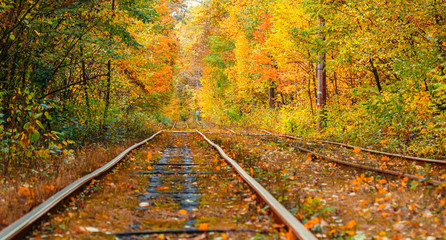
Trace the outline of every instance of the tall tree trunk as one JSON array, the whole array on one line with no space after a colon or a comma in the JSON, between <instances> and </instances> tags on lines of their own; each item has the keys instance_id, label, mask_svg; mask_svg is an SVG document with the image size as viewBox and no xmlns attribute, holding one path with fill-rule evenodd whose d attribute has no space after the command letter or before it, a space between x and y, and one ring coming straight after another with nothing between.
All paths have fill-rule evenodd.
<instances>
[{"instance_id":1,"label":"tall tree trunk","mask_svg":"<svg viewBox=\"0 0 446 240\"><path fill-rule=\"evenodd\" d=\"M317 73L318 84L317 97L318 119L317 130L320 131L326 126L326 116L325 118L327 92L326 87L326 71L325 66L326 62L326 58L324 50L322 49L318 56ZM325 20L323 17L319 17L319 27L323 28L325 24ZM320 30L319 36L322 41L325 41L325 37L323 32L324 31Z\"/></svg>"},{"instance_id":2,"label":"tall tree trunk","mask_svg":"<svg viewBox=\"0 0 446 240\"><path fill-rule=\"evenodd\" d=\"M269 105L270 109L274 108L275 106L275 87L271 85L273 84L270 81L269 84L268 94L269 98Z\"/></svg>"},{"instance_id":3,"label":"tall tree trunk","mask_svg":"<svg viewBox=\"0 0 446 240\"><path fill-rule=\"evenodd\" d=\"M105 97L105 105L103 119L101 126L102 124L102 136L105 138L107 131L107 124L110 102L111 81L111 60L108 60L107 67L108 68L107 81ZM112 0L111 7L114 16L115 4L115 0ZM110 40L112 40L112 36L110 33Z\"/></svg>"},{"instance_id":4,"label":"tall tree trunk","mask_svg":"<svg viewBox=\"0 0 446 240\"><path fill-rule=\"evenodd\" d=\"M308 79L308 91L309 101L312 115L313 113L314 115L313 105L312 103L313 99L312 101L311 85L311 77L306 78Z\"/></svg>"},{"instance_id":5,"label":"tall tree trunk","mask_svg":"<svg viewBox=\"0 0 446 240\"><path fill-rule=\"evenodd\" d=\"M90 121L91 117L89 97L88 93L87 80L87 75L86 70L85 61L86 60L82 59L81 64L82 70L83 88L84 86L85 99L87 110L87 114L86 125L88 128ZM81 46L81 54L83 58L83 51L82 47Z\"/></svg>"}]
</instances>

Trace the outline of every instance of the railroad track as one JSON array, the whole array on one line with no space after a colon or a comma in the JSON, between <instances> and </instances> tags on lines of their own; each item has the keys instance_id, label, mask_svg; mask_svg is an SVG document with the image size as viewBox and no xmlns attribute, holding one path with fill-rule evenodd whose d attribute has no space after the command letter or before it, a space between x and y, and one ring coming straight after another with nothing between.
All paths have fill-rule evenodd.
<instances>
[{"instance_id":1,"label":"railroad track","mask_svg":"<svg viewBox=\"0 0 446 240\"><path fill-rule=\"evenodd\" d=\"M269 134L245 134L241 131L237 131L237 135L230 136L226 134L212 135L213 139L230 151L235 153L245 167L253 169L256 177L263 185L268 184L269 189L278 189L274 193L276 197L281 198L284 205L291 209L298 203L296 210L301 213L304 219L314 219L318 222L317 216L323 216L325 228L331 230L324 230L315 236L327 239L335 238L346 239L350 233L341 232L349 227L345 223L353 220L357 225L354 230L363 239L368 239L383 233L390 238L395 237L426 236L432 235L442 239L445 230L434 232L436 227L444 225L443 210L445 195L443 181L438 181L389 169L374 168L361 163L356 155L364 154L373 156L377 155L361 151L357 153L352 151L352 156L343 158L336 157L332 150L317 142L306 142L287 139ZM327 215L324 209L316 214L311 207L315 199L321 202L320 209L329 208L333 212ZM442 219L441 225L422 225L425 217ZM408 222L417 223L411 226L403 225ZM370 224L369 219L380 219ZM391 162L396 159L391 158L386 162ZM313 224L317 229L321 225ZM422 232L428 228L427 234ZM429 215L418 214L423 212ZM438 187L430 185L442 185Z\"/></svg>"},{"instance_id":2,"label":"railroad track","mask_svg":"<svg viewBox=\"0 0 446 240\"><path fill-rule=\"evenodd\" d=\"M446 160L433 159L410 156L402 154L398 154L385 152L351 145L342 143L324 140L302 138L284 134L278 134L270 132L265 130L260 130L268 134L299 141L304 142L313 142L329 144L343 147L351 149L358 149L362 151L380 155L384 155L384 156L401 158L403 159L416 161L423 162L433 163L446 164Z\"/></svg>"},{"instance_id":3,"label":"railroad track","mask_svg":"<svg viewBox=\"0 0 446 240\"><path fill-rule=\"evenodd\" d=\"M163 148L159 156L152 158L150 162L142 161L135 165L136 171L130 172L128 176L138 178L145 190L136 194L137 205L131 207L130 212L135 213L140 221L129 225L130 231L104 231L97 228L81 228L81 232L88 234L111 235L124 239L132 239L162 234L177 236L218 233L232 234L237 237L260 235L268 236L279 233L271 232L275 222L260 204L266 204L276 217L288 230L288 234L292 234L299 239L317 239L314 235L308 230L264 188L245 171L218 146L212 142L202 132L184 132L178 131L166 132L160 131L149 138L129 148L103 167L73 183L0 232L0 239L14 239L24 236L44 218L55 211L64 202L69 202L75 192L79 192L95 179L102 179L120 162L131 154L138 156L143 152L149 160L151 155L145 149L135 153L136 149L158 136L170 138L168 145ZM202 138L216 150L224 160L200 158L192 150L198 151L205 146L196 147L197 144L202 144ZM214 228L204 221L211 216L217 221L219 228ZM37 227L38 231L32 234L49 233L43 227ZM212 202L233 206L230 210L218 204L213 205ZM231 225L235 215L238 222L236 225ZM224 216L232 211L232 217ZM89 213L80 212L79 216ZM149 224L147 218L152 219ZM217 211L220 215L214 216ZM64 227L71 224L67 222ZM222 188L226 184L228 188Z\"/></svg>"},{"instance_id":4,"label":"railroad track","mask_svg":"<svg viewBox=\"0 0 446 240\"><path fill-rule=\"evenodd\" d=\"M276 138L284 138L292 141L293 146L301 151L312 155L316 157L340 164L365 170L401 177L406 177L409 179L428 183L434 185L444 185L446 184L442 176L446 173L446 161L442 160L422 158L398 154L383 152L365 148L362 148L346 144L322 140L311 140L283 134L276 134L265 130L261 130L269 135L255 134L242 134L249 136L267 137L268 135ZM437 166L429 168L429 173L420 174L416 172L420 170L421 166L410 164L415 161L418 162L433 164ZM324 144L329 144L344 148L353 149L348 151L330 149ZM371 154L385 157L377 158L372 158ZM359 153L370 153L370 154L365 156ZM353 153L356 156L352 157Z\"/></svg>"}]
</instances>

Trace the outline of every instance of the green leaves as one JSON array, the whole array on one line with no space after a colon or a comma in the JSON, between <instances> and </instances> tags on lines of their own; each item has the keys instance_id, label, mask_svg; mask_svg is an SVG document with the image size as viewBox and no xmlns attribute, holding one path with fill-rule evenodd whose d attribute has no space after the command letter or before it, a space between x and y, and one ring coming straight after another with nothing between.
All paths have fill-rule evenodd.
<instances>
[{"instance_id":1,"label":"green leaves","mask_svg":"<svg viewBox=\"0 0 446 240\"><path fill-rule=\"evenodd\" d=\"M34 130L30 135L29 137L30 141L34 143L34 142L38 141L40 137L40 133L36 130Z\"/></svg>"}]
</instances>

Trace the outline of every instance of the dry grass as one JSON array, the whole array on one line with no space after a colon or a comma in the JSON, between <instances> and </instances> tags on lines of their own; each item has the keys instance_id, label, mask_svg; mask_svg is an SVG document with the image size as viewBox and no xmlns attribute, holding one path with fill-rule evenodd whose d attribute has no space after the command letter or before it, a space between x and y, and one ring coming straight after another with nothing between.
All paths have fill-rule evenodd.
<instances>
[{"instance_id":1,"label":"dry grass","mask_svg":"<svg viewBox=\"0 0 446 240\"><path fill-rule=\"evenodd\" d=\"M95 170L105 164L134 143L127 142L118 146L114 146L107 148L102 147L86 148L80 150L72 157L67 159L63 158L51 159L48 163L37 168L40 172L28 172L26 175L17 173L11 175L5 182L0 185L0 229L4 228L43 202L58 191L64 188L77 179Z\"/></svg>"}]
</instances>

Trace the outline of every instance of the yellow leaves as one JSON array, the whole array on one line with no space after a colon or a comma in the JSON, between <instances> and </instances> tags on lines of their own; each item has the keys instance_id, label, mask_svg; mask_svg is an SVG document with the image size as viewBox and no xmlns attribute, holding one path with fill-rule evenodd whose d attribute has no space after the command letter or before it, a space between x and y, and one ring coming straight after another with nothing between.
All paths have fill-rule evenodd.
<instances>
[{"instance_id":1,"label":"yellow leaves","mask_svg":"<svg viewBox=\"0 0 446 240\"><path fill-rule=\"evenodd\" d=\"M360 200L361 205L362 207L366 206L369 202L369 200Z\"/></svg>"},{"instance_id":2,"label":"yellow leaves","mask_svg":"<svg viewBox=\"0 0 446 240\"><path fill-rule=\"evenodd\" d=\"M387 182L387 180L383 179L381 179L377 182L380 184L386 184Z\"/></svg>"},{"instance_id":3,"label":"yellow leaves","mask_svg":"<svg viewBox=\"0 0 446 240\"><path fill-rule=\"evenodd\" d=\"M384 156L380 159L383 161L390 161L390 158L388 156Z\"/></svg>"},{"instance_id":4,"label":"yellow leaves","mask_svg":"<svg viewBox=\"0 0 446 240\"><path fill-rule=\"evenodd\" d=\"M18 191L20 195L29 196L32 194L32 193L29 187L27 186L19 186L19 191Z\"/></svg>"},{"instance_id":5,"label":"yellow leaves","mask_svg":"<svg viewBox=\"0 0 446 240\"><path fill-rule=\"evenodd\" d=\"M203 231L208 229L209 225L208 223L200 223L198 227L198 230L202 230Z\"/></svg>"},{"instance_id":6,"label":"yellow leaves","mask_svg":"<svg viewBox=\"0 0 446 240\"><path fill-rule=\"evenodd\" d=\"M286 240L295 240L295 238L294 234L290 228L286 235Z\"/></svg>"},{"instance_id":7,"label":"yellow leaves","mask_svg":"<svg viewBox=\"0 0 446 240\"><path fill-rule=\"evenodd\" d=\"M152 154L149 152L147 152L147 156L146 161L149 162L152 160Z\"/></svg>"},{"instance_id":8,"label":"yellow leaves","mask_svg":"<svg viewBox=\"0 0 446 240\"><path fill-rule=\"evenodd\" d=\"M353 236L357 233L354 231L347 231L346 233L351 236Z\"/></svg>"},{"instance_id":9,"label":"yellow leaves","mask_svg":"<svg viewBox=\"0 0 446 240\"><path fill-rule=\"evenodd\" d=\"M358 147L354 147L353 151L356 153L362 152L360 151L362 150Z\"/></svg>"},{"instance_id":10,"label":"yellow leaves","mask_svg":"<svg viewBox=\"0 0 446 240\"><path fill-rule=\"evenodd\" d=\"M316 223L317 224L320 223L321 219L318 217L313 217L312 219L307 221L304 225L307 229L310 229L314 227Z\"/></svg>"},{"instance_id":11,"label":"yellow leaves","mask_svg":"<svg viewBox=\"0 0 446 240\"><path fill-rule=\"evenodd\" d=\"M165 238L166 237L162 234L161 234L157 236L157 239L164 240Z\"/></svg>"},{"instance_id":12,"label":"yellow leaves","mask_svg":"<svg viewBox=\"0 0 446 240\"><path fill-rule=\"evenodd\" d=\"M316 159L316 156L315 155L311 153L307 153L307 157L308 161L312 161Z\"/></svg>"},{"instance_id":13,"label":"yellow leaves","mask_svg":"<svg viewBox=\"0 0 446 240\"><path fill-rule=\"evenodd\" d=\"M55 188L55 186L53 185L45 185L45 188L46 192L52 192Z\"/></svg>"},{"instance_id":14,"label":"yellow leaves","mask_svg":"<svg viewBox=\"0 0 446 240\"><path fill-rule=\"evenodd\" d=\"M189 212L187 210L183 209L181 209L181 211L180 209L178 213L181 214L186 214Z\"/></svg>"},{"instance_id":15,"label":"yellow leaves","mask_svg":"<svg viewBox=\"0 0 446 240\"><path fill-rule=\"evenodd\" d=\"M375 186L378 191L378 194L387 193L387 190L383 187L379 185L377 185Z\"/></svg>"},{"instance_id":16,"label":"yellow leaves","mask_svg":"<svg viewBox=\"0 0 446 240\"><path fill-rule=\"evenodd\" d=\"M353 220L349 221L344 227L346 229L351 229L356 226L356 222Z\"/></svg>"},{"instance_id":17,"label":"yellow leaves","mask_svg":"<svg viewBox=\"0 0 446 240\"><path fill-rule=\"evenodd\" d=\"M413 204L410 204L408 208L409 210L414 212L418 212L418 209L419 205L418 207L415 203L411 203Z\"/></svg>"}]
</instances>

